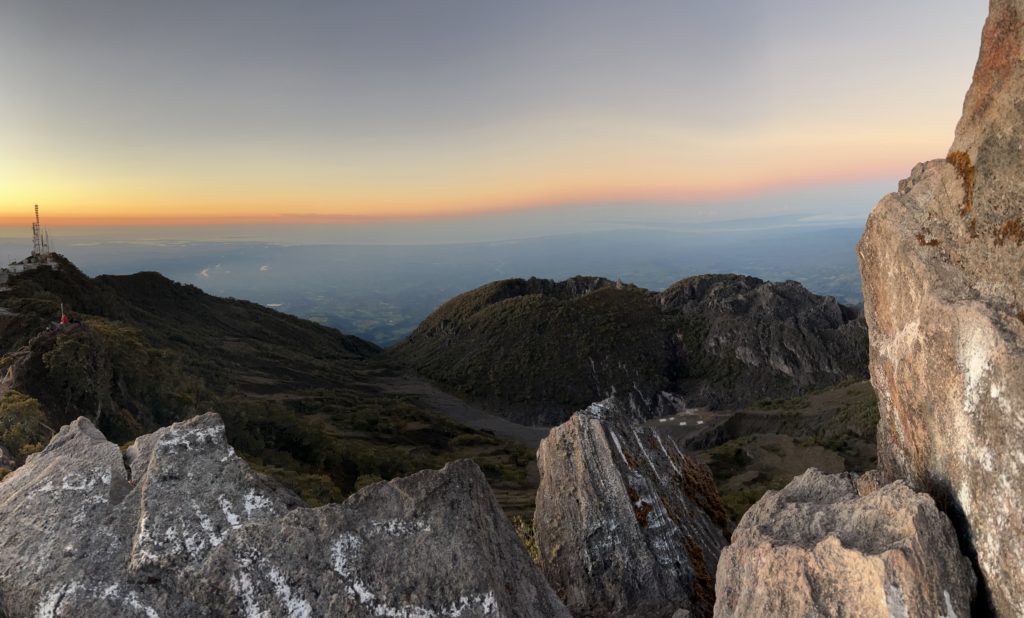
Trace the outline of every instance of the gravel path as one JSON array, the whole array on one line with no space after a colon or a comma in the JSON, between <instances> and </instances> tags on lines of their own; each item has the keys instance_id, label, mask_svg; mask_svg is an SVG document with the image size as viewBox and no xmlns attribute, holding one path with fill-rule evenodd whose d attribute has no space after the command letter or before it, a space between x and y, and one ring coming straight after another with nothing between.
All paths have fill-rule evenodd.
<instances>
[{"instance_id":1,"label":"gravel path","mask_svg":"<svg viewBox=\"0 0 1024 618\"><path fill-rule=\"evenodd\" d=\"M548 433L550 428L521 425L484 410L438 388L425 379L413 374L405 374L401 376L379 379L388 392L416 395L424 405L435 412L474 429L492 431L496 436L518 442L536 450L540 442Z\"/></svg>"}]
</instances>

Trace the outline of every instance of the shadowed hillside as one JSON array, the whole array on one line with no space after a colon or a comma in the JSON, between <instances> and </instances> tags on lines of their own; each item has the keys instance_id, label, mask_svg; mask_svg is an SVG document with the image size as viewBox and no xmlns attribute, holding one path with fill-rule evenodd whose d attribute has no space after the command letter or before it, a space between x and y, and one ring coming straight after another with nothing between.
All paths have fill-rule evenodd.
<instances>
[{"instance_id":1,"label":"shadowed hillside","mask_svg":"<svg viewBox=\"0 0 1024 618\"><path fill-rule=\"evenodd\" d=\"M512 418L529 423L557 423L576 410L613 393L633 395L636 404L652 414L663 391L683 396L689 406L737 406L766 398L791 397L854 377L867 377L866 330L856 311L838 304L834 298L813 295L796 282L773 283L735 275L708 275L681 280L660 294L598 278L576 277L560 283L540 279L499 281L458 296L435 311L406 340L388 352L389 357L411 366L428 378L478 400Z\"/></svg>"},{"instance_id":2,"label":"shadowed hillside","mask_svg":"<svg viewBox=\"0 0 1024 618\"><path fill-rule=\"evenodd\" d=\"M20 458L47 441L52 429L84 415L115 441L124 442L163 425L213 409L223 415L231 443L255 466L279 478L313 504L335 500L374 480L402 475L462 457L474 457L497 488L523 487L532 453L486 433L474 431L432 413L413 397L390 394L379 382L388 373L373 361L380 349L358 338L248 302L214 297L154 273L90 278L58 256L59 270L43 268L13 276L0 299L6 311L0 318L0 369L5 374L0 389L0 442L16 439ZM56 328L62 302L72 318L71 324Z\"/></svg>"}]
</instances>

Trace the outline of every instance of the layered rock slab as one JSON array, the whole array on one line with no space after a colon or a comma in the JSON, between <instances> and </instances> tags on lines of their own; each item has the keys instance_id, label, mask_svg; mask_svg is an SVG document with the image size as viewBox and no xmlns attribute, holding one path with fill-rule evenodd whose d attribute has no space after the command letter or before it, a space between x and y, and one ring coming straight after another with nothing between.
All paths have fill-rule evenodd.
<instances>
[{"instance_id":1,"label":"layered rock slab","mask_svg":"<svg viewBox=\"0 0 1024 618\"><path fill-rule=\"evenodd\" d=\"M582 616L620 616L671 617L680 607L695 616L710 616L714 601L713 578L721 549L726 543L727 520L708 468L682 453L673 440L642 426L628 416L624 403L610 399L577 413L543 439L537 455L540 478L534 524L542 568L549 581L574 614Z\"/></svg>"},{"instance_id":2,"label":"layered rock slab","mask_svg":"<svg viewBox=\"0 0 1024 618\"><path fill-rule=\"evenodd\" d=\"M64 427L45 449L0 483L0 608L6 616L310 616L569 616L526 553L497 505L476 465L466 461L367 488L340 505L304 509L293 495L251 472L226 442L219 416L207 414L139 438L124 455L84 418Z\"/></svg>"},{"instance_id":3,"label":"layered rock slab","mask_svg":"<svg viewBox=\"0 0 1024 618\"><path fill-rule=\"evenodd\" d=\"M769 492L746 513L732 535L732 543L722 552L717 571L715 617L778 616L794 617L929 616L968 617L976 583L969 560L960 554L953 526L928 495L912 491L902 480L877 489L874 481L859 484L851 474L827 475L812 468L778 492Z\"/></svg>"},{"instance_id":4,"label":"layered rock slab","mask_svg":"<svg viewBox=\"0 0 1024 618\"><path fill-rule=\"evenodd\" d=\"M1024 467L1024 156L1024 0L992 0L971 89L947 160L919 164L896 192L882 199L871 214L859 250L870 340L870 371L880 404L878 447L880 469L887 479L906 478L915 488L928 491L948 510L966 547L974 554L993 608L1002 616L1024 616Z\"/></svg>"}]
</instances>

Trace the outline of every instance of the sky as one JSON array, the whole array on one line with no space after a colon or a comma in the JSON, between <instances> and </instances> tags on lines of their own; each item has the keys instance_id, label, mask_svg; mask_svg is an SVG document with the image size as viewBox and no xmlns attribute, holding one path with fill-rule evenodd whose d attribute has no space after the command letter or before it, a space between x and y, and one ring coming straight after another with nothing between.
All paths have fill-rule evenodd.
<instances>
[{"instance_id":1,"label":"sky","mask_svg":"<svg viewBox=\"0 0 1024 618\"><path fill-rule=\"evenodd\" d=\"M945 156L973 69L987 5L983 0L814 0L656 1L560 0L503 2L474 0L281 1L0 0L0 225L22 224L35 203L53 225L329 224L429 220L483 213L500 219L526 211L627 218L638 210L692 216L722 211L716 205L746 205L743 214L784 212L793 202L780 196L819 194L818 215L841 211L869 185L876 201L875 187L907 175L915 162Z\"/></svg>"}]
</instances>

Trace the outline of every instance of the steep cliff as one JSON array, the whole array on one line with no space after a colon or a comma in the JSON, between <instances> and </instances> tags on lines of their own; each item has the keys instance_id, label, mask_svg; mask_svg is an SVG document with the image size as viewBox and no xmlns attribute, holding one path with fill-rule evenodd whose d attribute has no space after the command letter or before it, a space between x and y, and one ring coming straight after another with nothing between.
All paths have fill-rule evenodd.
<instances>
[{"instance_id":1,"label":"steep cliff","mask_svg":"<svg viewBox=\"0 0 1024 618\"><path fill-rule=\"evenodd\" d=\"M541 476L534 522L542 568L554 588L576 616L669 618L676 609L686 609L695 617L710 616L714 600L713 577L721 548L725 545L728 524L708 468L682 453L674 441L634 422L624 407L610 400L592 405L552 430L537 452Z\"/></svg>"},{"instance_id":2,"label":"steep cliff","mask_svg":"<svg viewBox=\"0 0 1024 618\"><path fill-rule=\"evenodd\" d=\"M901 481L878 489L864 482L859 489L852 474L825 475L812 468L778 492L770 492L748 511L733 534L732 542L722 553L717 572L715 616L723 618L758 616L821 616L855 618L866 616L969 616L975 581L969 561L959 553L953 528L928 495L916 493Z\"/></svg>"},{"instance_id":3,"label":"steep cliff","mask_svg":"<svg viewBox=\"0 0 1024 618\"><path fill-rule=\"evenodd\" d=\"M966 547L974 556L995 609L1003 616L1024 616L1024 485L1024 157L1024 1L992 0L973 81L948 159L919 164L896 192L882 199L871 214L859 248L870 339L871 379L879 395L881 416L878 440L879 465L887 478L907 478L915 488L930 491L948 510Z\"/></svg>"},{"instance_id":4,"label":"steep cliff","mask_svg":"<svg viewBox=\"0 0 1024 618\"><path fill-rule=\"evenodd\" d=\"M61 429L48 446L0 483L0 611L11 618L34 616L292 616L569 616L526 553L475 464L465 461L363 489L344 503L309 509L291 494L250 471L225 440L224 428L217 414L206 414L138 438L124 455L83 417Z\"/></svg>"}]
</instances>

